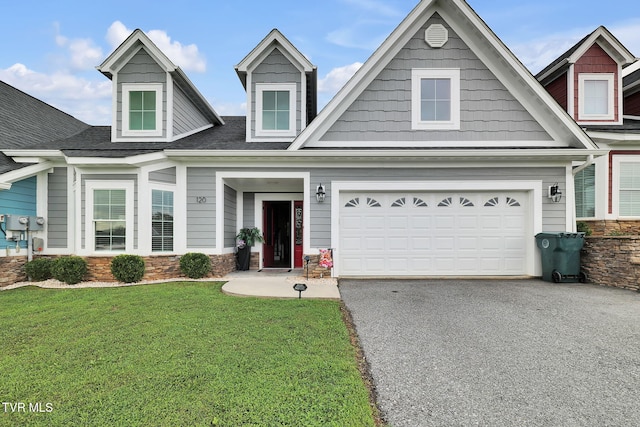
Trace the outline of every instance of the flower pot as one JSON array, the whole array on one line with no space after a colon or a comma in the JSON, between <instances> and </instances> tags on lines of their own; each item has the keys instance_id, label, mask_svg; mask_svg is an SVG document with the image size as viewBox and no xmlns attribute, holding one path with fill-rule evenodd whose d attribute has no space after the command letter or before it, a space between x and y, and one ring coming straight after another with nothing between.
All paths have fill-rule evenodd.
<instances>
[{"instance_id":1,"label":"flower pot","mask_svg":"<svg viewBox=\"0 0 640 427\"><path fill-rule=\"evenodd\" d=\"M236 258L236 269L242 271L249 270L250 262L251 251L249 246L245 246L245 247L237 249Z\"/></svg>"}]
</instances>

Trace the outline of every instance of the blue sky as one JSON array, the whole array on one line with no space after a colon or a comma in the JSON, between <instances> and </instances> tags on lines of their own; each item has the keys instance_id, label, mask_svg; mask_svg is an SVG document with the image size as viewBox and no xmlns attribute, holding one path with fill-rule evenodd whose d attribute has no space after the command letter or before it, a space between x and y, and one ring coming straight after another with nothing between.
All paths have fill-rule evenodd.
<instances>
[{"instance_id":1,"label":"blue sky","mask_svg":"<svg viewBox=\"0 0 640 427\"><path fill-rule=\"evenodd\" d=\"M324 105L412 9L419 0L325 0L321 2L284 0L238 2L217 0L185 0L174 2L140 0L97 3L75 0L39 2L0 0L2 15L0 30L0 79L82 120L95 125L110 124L111 82L95 69L133 29L140 28L185 72L220 115L245 115L245 93L233 67L274 28L278 28L318 69L320 108ZM600 25L605 25L635 55L640 56L640 11L635 0L619 0L611 3L589 0L524 0L517 3L512 0L468 0L468 2L502 40L533 73L537 72L577 41Z\"/></svg>"}]
</instances>

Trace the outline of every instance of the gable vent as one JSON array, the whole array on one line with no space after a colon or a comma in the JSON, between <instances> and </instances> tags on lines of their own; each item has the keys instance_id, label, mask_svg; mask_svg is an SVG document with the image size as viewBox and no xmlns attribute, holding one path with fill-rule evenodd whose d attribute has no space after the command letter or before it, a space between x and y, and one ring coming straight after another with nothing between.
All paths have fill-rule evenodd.
<instances>
[{"instance_id":1,"label":"gable vent","mask_svg":"<svg viewBox=\"0 0 640 427\"><path fill-rule=\"evenodd\" d=\"M439 48L445 45L448 40L448 31L443 25L439 24L431 24L425 31L425 40L430 47L435 48Z\"/></svg>"}]
</instances>

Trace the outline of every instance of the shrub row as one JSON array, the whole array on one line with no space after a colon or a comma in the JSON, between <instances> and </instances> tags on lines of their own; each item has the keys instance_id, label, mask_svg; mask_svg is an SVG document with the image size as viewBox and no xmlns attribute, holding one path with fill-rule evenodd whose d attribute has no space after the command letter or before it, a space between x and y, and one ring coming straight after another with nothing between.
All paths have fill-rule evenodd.
<instances>
[{"instance_id":1,"label":"shrub row","mask_svg":"<svg viewBox=\"0 0 640 427\"><path fill-rule=\"evenodd\" d=\"M25 272L32 281L41 281L53 278L68 284L78 284L87 273L87 261L78 256L65 256L56 259L44 258L39 258L25 264ZM145 274L145 263L142 256L122 254L113 258L110 265L113 276L120 282L129 283L139 282ZM205 277L211 270L211 259L204 253L188 253L180 258L180 271L188 277L195 279Z\"/></svg>"}]
</instances>

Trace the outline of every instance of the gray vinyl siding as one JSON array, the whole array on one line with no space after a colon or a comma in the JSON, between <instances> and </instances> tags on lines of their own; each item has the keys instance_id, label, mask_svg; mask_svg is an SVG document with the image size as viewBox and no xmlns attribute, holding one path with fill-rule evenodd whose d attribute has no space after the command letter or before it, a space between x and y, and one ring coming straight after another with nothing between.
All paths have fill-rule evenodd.
<instances>
[{"instance_id":1,"label":"gray vinyl siding","mask_svg":"<svg viewBox=\"0 0 640 427\"><path fill-rule=\"evenodd\" d=\"M237 213L237 201L236 197L237 193L233 188L225 185L224 190L224 247L235 247L235 237L237 234L237 227L236 223Z\"/></svg>"},{"instance_id":2,"label":"gray vinyl siding","mask_svg":"<svg viewBox=\"0 0 640 427\"><path fill-rule=\"evenodd\" d=\"M243 223L240 228L251 228L256 226L255 221L255 193L251 192L246 192L248 193L243 193Z\"/></svg>"},{"instance_id":3,"label":"gray vinyl siding","mask_svg":"<svg viewBox=\"0 0 640 427\"><path fill-rule=\"evenodd\" d=\"M162 125L163 133L161 138L166 138L166 133L167 125L166 121L167 117L167 75L148 53L142 49L131 58L127 64L122 67L117 76L118 88L116 97L117 107L116 123L118 137L122 137L122 129L123 125L122 118L123 111L122 94L122 83L163 83L162 100Z\"/></svg>"},{"instance_id":4,"label":"gray vinyl siding","mask_svg":"<svg viewBox=\"0 0 640 427\"><path fill-rule=\"evenodd\" d=\"M216 246L216 202L215 179L215 170L211 168L188 167L187 170L187 248L211 248Z\"/></svg>"},{"instance_id":5,"label":"gray vinyl siding","mask_svg":"<svg viewBox=\"0 0 640 427\"><path fill-rule=\"evenodd\" d=\"M374 171L370 169L324 169L312 170L309 191L313 194L318 183L322 182L325 186L327 195L325 200L322 204L312 200L310 207L310 246L316 248L331 248L331 198L334 194L331 187L331 181L366 181L374 179L378 181L427 181L468 180L472 182L480 180L498 180L505 181L528 180L542 180L544 189L557 182L562 189L566 188L565 181L565 168L466 168L444 169L378 169ZM543 230L547 232L555 232L566 231L565 219L566 215L566 207L564 198L558 203L553 203L543 193L543 216L542 220Z\"/></svg>"},{"instance_id":6,"label":"gray vinyl siding","mask_svg":"<svg viewBox=\"0 0 640 427\"><path fill-rule=\"evenodd\" d=\"M206 118L193 104L179 87L174 84L173 107L173 133L174 137L178 137L183 134L190 132L203 127L209 123Z\"/></svg>"},{"instance_id":7,"label":"gray vinyl siding","mask_svg":"<svg viewBox=\"0 0 640 427\"><path fill-rule=\"evenodd\" d=\"M256 128L256 123L255 118L258 111L256 104L256 84L267 83L273 83L277 84L288 83L296 83L296 134L300 133L302 126L302 110L301 106L302 92L301 71L296 68L278 49L274 49L252 73L252 85L251 118L251 136L255 138ZM274 137L274 139L281 140L283 137ZM261 136L260 138L266 138Z\"/></svg>"},{"instance_id":8,"label":"gray vinyl siding","mask_svg":"<svg viewBox=\"0 0 640 427\"><path fill-rule=\"evenodd\" d=\"M547 141L552 139L540 125L510 93L506 88L437 13L420 29L353 103L321 139L327 141L534 141ZM413 68L460 68L460 130L411 130L411 73ZM449 40L441 49L431 49L424 40L425 28L434 23L443 24L449 30Z\"/></svg>"},{"instance_id":9,"label":"gray vinyl siding","mask_svg":"<svg viewBox=\"0 0 640 427\"><path fill-rule=\"evenodd\" d=\"M138 182L137 175L133 174L83 174L81 180L81 224L86 225L82 227L81 234L81 247L85 249L93 250L93 248L86 248L86 229L91 230L92 228L92 224L87 224L86 201L86 181L126 181L133 182L134 186L134 217L133 221L134 225L133 235L134 239L133 246L134 249L138 249Z\"/></svg>"},{"instance_id":10,"label":"gray vinyl siding","mask_svg":"<svg viewBox=\"0 0 640 427\"><path fill-rule=\"evenodd\" d=\"M176 184L176 168L174 167L164 169L155 171L149 172L149 181L156 182L168 184Z\"/></svg>"},{"instance_id":11,"label":"gray vinyl siding","mask_svg":"<svg viewBox=\"0 0 640 427\"><path fill-rule=\"evenodd\" d=\"M47 206L47 246L50 248L68 248L68 201L67 186L68 180L67 173L67 169L63 167L58 167L53 169L53 173L48 173Z\"/></svg>"}]
</instances>

